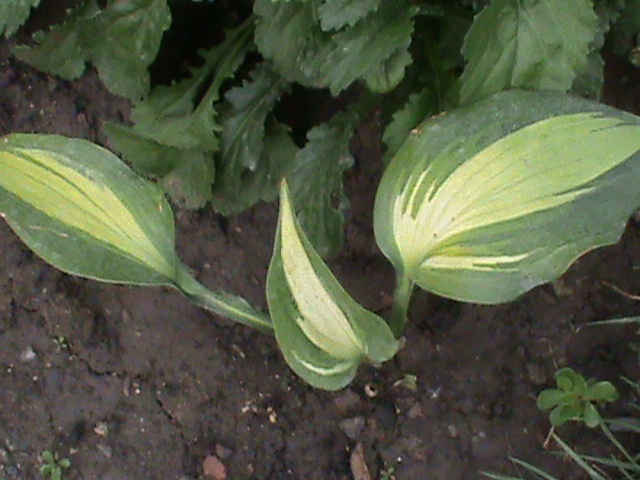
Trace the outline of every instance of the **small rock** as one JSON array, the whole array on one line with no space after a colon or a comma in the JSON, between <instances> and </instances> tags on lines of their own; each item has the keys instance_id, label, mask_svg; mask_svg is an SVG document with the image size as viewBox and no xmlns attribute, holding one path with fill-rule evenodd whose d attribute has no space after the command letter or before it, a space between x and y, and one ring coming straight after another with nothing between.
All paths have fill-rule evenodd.
<instances>
[{"instance_id":1,"label":"small rock","mask_svg":"<svg viewBox=\"0 0 640 480\"><path fill-rule=\"evenodd\" d=\"M0 448L0 463L3 464L7 464L9 461L9 454L7 450L3 448Z\"/></svg>"},{"instance_id":2,"label":"small rock","mask_svg":"<svg viewBox=\"0 0 640 480\"><path fill-rule=\"evenodd\" d=\"M355 393L352 389L347 388L341 395L335 397L333 401L340 414L344 415L357 408L361 400L359 395Z\"/></svg>"},{"instance_id":3,"label":"small rock","mask_svg":"<svg viewBox=\"0 0 640 480\"><path fill-rule=\"evenodd\" d=\"M352 453L350 457L350 462L351 472L354 480L372 480L372 476L366 462L364 454L364 449L362 443L359 442L356 446Z\"/></svg>"},{"instance_id":4,"label":"small rock","mask_svg":"<svg viewBox=\"0 0 640 480\"><path fill-rule=\"evenodd\" d=\"M101 421L97 422L94 428L94 433L99 436L104 437L108 436L109 430L109 426L107 422Z\"/></svg>"},{"instance_id":5,"label":"small rock","mask_svg":"<svg viewBox=\"0 0 640 480\"><path fill-rule=\"evenodd\" d=\"M35 360L37 357L36 353L33 348L29 346L22 352L21 352L19 357L21 361L26 363Z\"/></svg>"},{"instance_id":6,"label":"small rock","mask_svg":"<svg viewBox=\"0 0 640 480\"><path fill-rule=\"evenodd\" d=\"M353 440L357 439L363 431L365 424L365 418L361 416L355 416L357 417L349 418L345 419L339 422L339 427L347 437Z\"/></svg>"},{"instance_id":7,"label":"small rock","mask_svg":"<svg viewBox=\"0 0 640 480\"><path fill-rule=\"evenodd\" d=\"M547 381L547 377L545 369L540 363L530 362L526 364L526 370L528 379L535 385L542 385Z\"/></svg>"},{"instance_id":8,"label":"small rock","mask_svg":"<svg viewBox=\"0 0 640 480\"><path fill-rule=\"evenodd\" d=\"M203 472L205 477L215 480L227 480L226 468L217 456L213 455L210 455L205 458L203 465Z\"/></svg>"},{"instance_id":9,"label":"small rock","mask_svg":"<svg viewBox=\"0 0 640 480\"><path fill-rule=\"evenodd\" d=\"M411 419L415 419L424 416L424 414L421 405L418 403L413 404L407 413L408 418Z\"/></svg>"},{"instance_id":10,"label":"small rock","mask_svg":"<svg viewBox=\"0 0 640 480\"><path fill-rule=\"evenodd\" d=\"M216 444L215 447L215 453L217 457L224 460L229 458L233 454L233 450L220 444Z\"/></svg>"},{"instance_id":11,"label":"small rock","mask_svg":"<svg viewBox=\"0 0 640 480\"><path fill-rule=\"evenodd\" d=\"M106 458L110 458L112 457L113 451L111 447L105 444L100 443L96 446L97 450L101 452Z\"/></svg>"}]
</instances>

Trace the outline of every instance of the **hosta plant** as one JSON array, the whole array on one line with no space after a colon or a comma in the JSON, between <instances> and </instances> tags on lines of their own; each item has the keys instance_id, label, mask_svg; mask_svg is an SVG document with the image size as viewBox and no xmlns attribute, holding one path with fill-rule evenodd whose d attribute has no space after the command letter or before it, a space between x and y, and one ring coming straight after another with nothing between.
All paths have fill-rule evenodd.
<instances>
[{"instance_id":1,"label":"hosta plant","mask_svg":"<svg viewBox=\"0 0 640 480\"><path fill-rule=\"evenodd\" d=\"M175 254L173 216L161 190L129 169L112 153L87 141L56 136L12 134L0 140L0 212L21 239L46 261L69 273L110 282L172 286L206 309L265 331L273 331L286 360L298 375L319 388L337 389L349 384L361 362L382 363L396 354L406 320L407 306L414 286L461 301L489 304L511 301L529 289L560 276L577 257L594 247L617 242L628 218L640 204L640 118L600 104L560 93L505 91L418 124L400 147L382 177L375 202L374 223L377 244L397 270L397 287L389 323L358 305L340 285L300 227L286 180L280 184L280 214L266 288L270 316L257 311L240 298L224 293L212 292L196 281Z\"/></svg>"}]
</instances>

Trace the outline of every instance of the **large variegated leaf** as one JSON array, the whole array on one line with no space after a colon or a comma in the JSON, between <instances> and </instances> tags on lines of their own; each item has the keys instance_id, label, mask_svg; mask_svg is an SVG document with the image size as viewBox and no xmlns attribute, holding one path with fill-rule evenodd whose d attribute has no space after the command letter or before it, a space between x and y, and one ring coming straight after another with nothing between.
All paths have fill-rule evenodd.
<instances>
[{"instance_id":1,"label":"large variegated leaf","mask_svg":"<svg viewBox=\"0 0 640 480\"><path fill-rule=\"evenodd\" d=\"M280 198L280 214L273 256L269 269L267 281L267 300L276 337L287 362L296 373L312 385L324 389L335 390L346 386L353 378L359 365L364 361L379 362L386 361L394 355L399 345L384 320L360 306L344 290L306 238L296 220L290 201L288 188L283 181Z\"/></svg>"},{"instance_id":2,"label":"large variegated leaf","mask_svg":"<svg viewBox=\"0 0 640 480\"><path fill-rule=\"evenodd\" d=\"M14 134L0 139L0 212L20 238L35 252L49 263L66 272L105 281L139 284L170 284L176 278L178 265L174 250L174 228L172 212L160 189L137 175L110 152L85 140L64 138L60 136Z\"/></svg>"},{"instance_id":3,"label":"large variegated leaf","mask_svg":"<svg viewBox=\"0 0 640 480\"><path fill-rule=\"evenodd\" d=\"M403 276L426 290L457 299L481 303L497 303L511 300L537 285L558 277L580 255L586 251L618 240L630 215L640 204L640 118L599 104L561 94L509 91L429 120L417 127L399 150L382 179L375 204L375 233L379 246Z\"/></svg>"}]
</instances>

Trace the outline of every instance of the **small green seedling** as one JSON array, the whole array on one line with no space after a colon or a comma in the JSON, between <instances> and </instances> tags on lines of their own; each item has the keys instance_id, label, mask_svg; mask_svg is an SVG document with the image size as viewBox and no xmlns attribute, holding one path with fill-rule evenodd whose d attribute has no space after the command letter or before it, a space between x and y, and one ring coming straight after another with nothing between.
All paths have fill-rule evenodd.
<instances>
[{"instance_id":1,"label":"small green seedling","mask_svg":"<svg viewBox=\"0 0 640 480\"><path fill-rule=\"evenodd\" d=\"M41 456L43 464L40 468L40 472L43 477L48 477L52 480L63 480L63 470L70 467L70 463L69 459L59 457L58 453L54 453L46 449Z\"/></svg>"},{"instance_id":2,"label":"small green seedling","mask_svg":"<svg viewBox=\"0 0 640 480\"><path fill-rule=\"evenodd\" d=\"M583 376L570 368L560 368L555 375L557 387L544 390L538 396L538 407L542 410L551 410L549 417L552 427L557 427L569 421L582 422L590 428L598 427L602 421L596 405L613 402L619 398L618 392L614 385L606 381L598 382L592 379L585 380Z\"/></svg>"}]
</instances>

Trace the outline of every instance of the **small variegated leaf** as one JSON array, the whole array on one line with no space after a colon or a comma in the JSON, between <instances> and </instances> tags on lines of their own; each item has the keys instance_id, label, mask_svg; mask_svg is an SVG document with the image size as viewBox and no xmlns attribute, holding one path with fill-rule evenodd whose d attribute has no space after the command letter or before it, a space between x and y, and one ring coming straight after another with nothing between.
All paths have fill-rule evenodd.
<instances>
[{"instance_id":1,"label":"small variegated leaf","mask_svg":"<svg viewBox=\"0 0 640 480\"><path fill-rule=\"evenodd\" d=\"M296 373L313 386L330 390L337 390L347 385L353 378L359 365L366 360L375 363L386 361L396 353L399 345L384 320L363 308L348 295L313 248L300 228L294 214L287 185L283 181L280 196L280 213L273 256L270 265L267 280L267 298L271 317L277 340L287 362Z\"/></svg>"},{"instance_id":2,"label":"small variegated leaf","mask_svg":"<svg viewBox=\"0 0 640 480\"><path fill-rule=\"evenodd\" d=\"M628 218L640 203L640 118L600 104L557 93L508 91L427 121L415 129L397 153L382 179L375 204L375 231L378 244L402 275L426 290L460 300L488 304L509 301L537 285L559 277L578 256L591 249L616 242L622 233Z\"/></svg>"},{"instance_id":3,"label":"small variegated leaf","mask_svg":"<svg viewBox=\"0 0 640 480\"><path fill-rule=\"evenodd\" d=\"M68 273L109 282L140 284L170 284L175 280L179 263L174 252L174 226L172 212L160 189L133 172L112 153L87 141L52 135L13 134L0 139L0 213L23 241L38 255L56 267Z\"/></svg>"}]
</instances>

